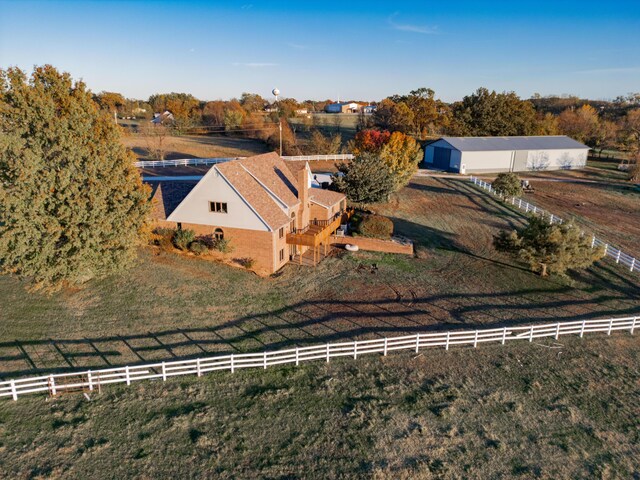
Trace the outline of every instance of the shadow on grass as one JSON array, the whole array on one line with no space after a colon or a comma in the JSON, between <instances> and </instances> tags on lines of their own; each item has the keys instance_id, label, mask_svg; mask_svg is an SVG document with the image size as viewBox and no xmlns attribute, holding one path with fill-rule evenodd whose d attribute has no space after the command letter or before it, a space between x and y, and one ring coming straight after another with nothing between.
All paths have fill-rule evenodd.
<instances>
[{"instance_id":1,"label":"shadow on grass","mask_svg":"<svg viewBox=\"0 0 640 480\"><path fill-rule=\"evenodd\" d=\"M548 288L520 288L516 286L510 292L494 293L416 295L410 291L395 289L395 295L379 300L308 300L262 313L246 316L218 325L184 329L180 328L129 335L121 335L76 339L18 340L0 342L0 376L4 378L38 374L110 367L127 364L132 365L159 361L169 358L176 360L237 352L258 351L313 344L446 330L510 326L533 323L588 319L640 314L638 302L594 311L593 305L633 298L640 299L640 289L607 266L600 266L571 276L574 281L589 282L600 292L583 299L572 287L552 278L545 282ZM509 268L524 270L520 267L467 253L473 257ZM614 286L618 294L611 291L611 281L617 282ZM508 318L517 311L518 319ZM603 288L603 283L610 284L608 289Z\"/></svg>"},{"instance_id":2,"label":"shadow on grass","mask_svg":"<svg viewBox=\"0 0 640 480\"><path fill-rule=\"evenodd\" d=\"M460 241L460 236L400 218L392 218L397 232L413 238L418 245L445 251L441 256L451 264L463 263L458 274L460 285L448 288L447 283L455 281L445 265L443 274L435 278L438 288L428 282L428 276L438 274L431 266L410 277L399 271L396 283L371 269L362 269L360 288L388 287L387 294L358 295L352 300L346 291L341 299L312 298L260 313L243 316L219 324L161 330L127 335L116 335L86 338L62 338L42 340L6 340L0 342L0 378L147 363L170 359L184 359L239 352L270 350L286 347L445 330L511 326L522 324L588 319L640 314L640 287L617 266L604 261L584 272L571 273L567 279L533 277L522 265L509 263L501 258L490 258L466 248ZM499 212L514 223L523 221L522 216L485 194L468 189L462 182L438 179L443 189L454 189L484 211ZM483 276L501 276L502 280L485 282L494 286L493 291L483 287ZM417 265L429 265L430 259L416 261ZM378 275L375 282L369 280L369 275ZM477 274L466 275L469 270Z\"/></svg>"}]
</instances>

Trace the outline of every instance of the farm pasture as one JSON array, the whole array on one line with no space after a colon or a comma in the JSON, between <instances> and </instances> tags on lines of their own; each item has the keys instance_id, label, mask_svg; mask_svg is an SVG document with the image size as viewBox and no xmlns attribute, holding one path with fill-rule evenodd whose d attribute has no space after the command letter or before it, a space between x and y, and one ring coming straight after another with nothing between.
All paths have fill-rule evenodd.
<instances>
[{"instance_id":1,"label":"farm pasture","mask_svg":"<svg viewBox=\"0 0 640 480\"><path fill-rule=\"evenodd\" d=\"M142 248L139 264L128 273L49 297L26 292L18 280L0 276L0 291L4 299L0 327L0 375L4 378L40 372L102 367L241 351L258 351L292 345L306 345L342 339L361 339L443 329L629 315L640 311L640 288L635 278L607 260L584 272L574 273L567 278L540 278L509 258L496 253L491 246L492 236L500 229L521 225L523 217L461 179L421 178L413 181L387 203L373 208L393 219L396 231L415 240L419 258L362 252L351 254L342 251L322 262L316 269L289 265L268 280L213 261Z\"/></svg>"}]
</instances>

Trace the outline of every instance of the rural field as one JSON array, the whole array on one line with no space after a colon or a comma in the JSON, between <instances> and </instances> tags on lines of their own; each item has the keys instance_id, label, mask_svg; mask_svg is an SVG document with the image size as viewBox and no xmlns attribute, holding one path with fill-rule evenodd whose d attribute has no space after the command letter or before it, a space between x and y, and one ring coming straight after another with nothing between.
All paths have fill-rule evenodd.
<instances>
[{"instance_id":1,"label":"rural field","mask_svg":"<svg viewBox=\"0 0 640 480\"><path fill-rule=\"evenodd\" d=\"M640 470L640 372L640 342L629 334L619 332L609 337L563 338L561 344L519 343L470 348L427 350L420 354L400 354L278 368L173 379L105 389L88 401L80 396L64 396L47 402L42 396L0 402L0 471L4 478L269 478L273 479L318 478L430 479L435 478L567 478L633 479Z\"/></svg>"},{"instance_id":2,"label":"rural field","mask_svg":"<svg viewBox=\"0 0 640 480\"><path fill-rule=\"evenodd\" d=\"M164 142L164 148L166 152L165 159L204 158L250 156L268 152L266 144L259 140L224 136L202 135L185 135L183 136L167 136ZM124 145L133 150L140 160L154 160L149 153L149 149L155 145L153 141L141 134L131 133L122 137Z\"/></svg>"},{"instance_id":3,"label":"rural field","mask_svg":"<svg viewBox=\"0 0 640 480\"><path fill-rule=\"evenodd\" d=\"M605 260L585 272L570 274L567 278L535 276L520 264L492 250L492 236L500 229L522 224L523 216L473 187L468 181L439 178L418 178L376 210L391 217L397 231L416 241L417 258L398 255L340 251L314 269L290 264L273 277L262 279L248 272L208 260L142 248L138 265L127 273L48 297L27 292L16 279L0 276L0 293L4 301L0 317L0 377L5 378L35 373L103 367L232 352L258 351L292 345L305 345L345 339L359 339L435 330L629 315L640 312L640 290L636 276Z\"/></svg>"},{"instance_id":4,"label":"rural field","mask_svg":"<svg viewBox=\"0 0 640 480\"><path fill-rule=\"evenodd\" d=\"M618 161L602 162L589 162L589 165L598 165L581 170L521 174L521 178L530 178L536 192L524 194L523 198L528 201L566 219L572 219L591 233L595 233L600 238L620 247L628 254L640 258L640 188L628 182L626 173L617 170ZM490 180L494 177L486 177Z\"/></svg>"}]
</instances>

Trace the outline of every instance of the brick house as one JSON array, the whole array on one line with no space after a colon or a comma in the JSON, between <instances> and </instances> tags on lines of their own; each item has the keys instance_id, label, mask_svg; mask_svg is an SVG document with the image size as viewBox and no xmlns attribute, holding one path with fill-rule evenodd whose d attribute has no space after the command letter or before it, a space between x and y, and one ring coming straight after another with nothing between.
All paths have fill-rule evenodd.
<instances>
[{"instance_id":1,"label":"brick house","mask_svg":"<svg viewBox=\"0 0 640 480\"><path fill-rule=\"evenodd\" d=\"M198 181L162 181L152 183L153 216L158 226L191 229L198 235L208 235L229 240L236 258L253 258L255 271L262 274L273 274L289 261L313 257L314 265L328 247L329 237L339 227L346 209L346 197L340 193L311 187L311 172L307 162L287 162L274 152L215 165Z\"/></svg>"}]
</instances>

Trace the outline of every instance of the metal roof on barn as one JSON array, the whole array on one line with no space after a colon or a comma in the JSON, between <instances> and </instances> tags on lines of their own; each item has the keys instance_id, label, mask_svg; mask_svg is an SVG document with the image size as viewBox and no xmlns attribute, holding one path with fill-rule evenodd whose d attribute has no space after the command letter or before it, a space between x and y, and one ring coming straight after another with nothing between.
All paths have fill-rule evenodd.
<instances>
[{"instance_id":1,"label":"metal roof on barn","mask_svg":"<svg viewBox=\"0 0 640 480\"><path fill-rule=\"evenodd\" d=\"M589 149L589 147L581 143L566 136L521 136L499 137L448 137L440 137L458 151L503 151L526 150L559 150L582 149Z\"/></svg>"}]
</instances>

